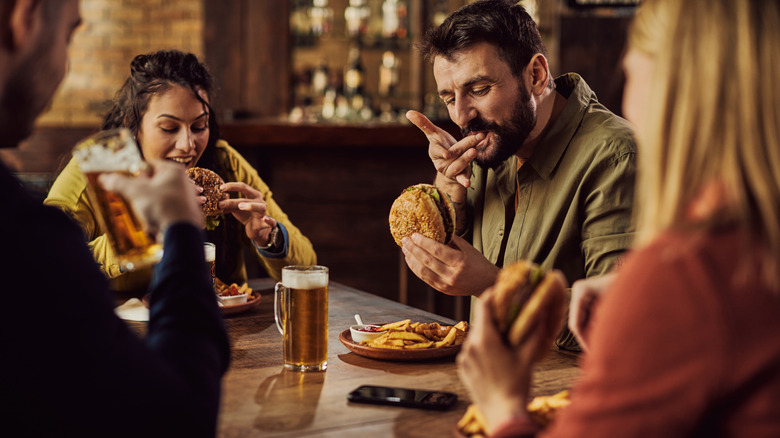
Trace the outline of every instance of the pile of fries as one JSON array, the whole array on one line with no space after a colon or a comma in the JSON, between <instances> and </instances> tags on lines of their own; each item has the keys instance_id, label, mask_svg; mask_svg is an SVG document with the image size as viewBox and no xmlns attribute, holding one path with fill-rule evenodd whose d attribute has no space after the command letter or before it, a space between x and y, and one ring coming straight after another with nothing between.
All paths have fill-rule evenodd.
<instances>
[{"instance_id":1,"label":"pile of fries","mask_svg":"<svg viewBox=\"0 0 780 438\"><path fill-rule=\"evenodd\" d=\"M215 291L218 296L226 297L229 296L236 296L246 294L251 297L253 290L248 287L247 283L243 283L243 285L239 286L235 283L228 285L217 278L215 280Z\"/></svg>"},{"instance_id":2,"label":"pile of fries","mask_svg":"<svg viewBox=\"0 0 780 438\"><path fill-rule=\"evenodd\" d=\"M361 342L361 344L372 347L394 349L417 349L438 348L463 344L468 327L467 321L461 321L453 326L443 326L437 323L423 323L417 322L413 323L408 319L400 321L385 324L380 327L379 331L387 331L378 337L371 340Z\"/></svg>"},{"instance_id":3,"label":"pile of fries","mask_svg":"<svg viewBox=\"0 0 780 438\"><path fill-rule=\"evenodd\" d=\"M547 427L555 418L558 414L570 404L570 393L567 389L553 395L547 396L538 396L533 398L531 402L527 404L527 410L529 415L533 421L543 428ZM486 422L484 417L475 404L468 405L466 412L457 424L457 429L465 436L472 438L480 438L486 436Z\"/></svg>"},{"instance_id":4,"label":"pile of fries","mask_svg":"<svg viewBox=\"0 0 780 438\"><path fill-rule=\"evenodd\" d=\"M482 438L486 436L486 421L480 410L478 409L476 404L470 404L468 407L466 412L457 423L457 430L466 437L473 438Z\"/></svg>"},{"instance_id":5,"label":"pile of fries","mask_svg":"<svg viewBox=\"0 0 780 438\"><path fill-rule=\"evenodd\" d=\"M542 427L545 427L552 422L560 411L567 407L571 403L569 390L565 390L550 396L539 396L534 398L527 406L528 413L534 421Z\"/></svg>"}]
</instances>

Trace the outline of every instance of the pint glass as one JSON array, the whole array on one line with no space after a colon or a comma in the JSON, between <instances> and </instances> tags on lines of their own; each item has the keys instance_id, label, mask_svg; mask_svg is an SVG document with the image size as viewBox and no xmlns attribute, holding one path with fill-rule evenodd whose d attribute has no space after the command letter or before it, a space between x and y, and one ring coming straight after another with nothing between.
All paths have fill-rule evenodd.
<instances>
[{"instance_id":1,"label":"pint glass","mask_svg":"<svg viewBox=\"0 0 780 438\"><path fill-rule=\"evenodd\" d=\"M216 248L215 243L205 242L204 245L204 254L207 266L212 284L212 288L215 289L216 287L215 280L216 282L215 270Z\"/></svg>"},{"instance_id":2,"label":"pint glass","mask_svg":"<svg viewBox=\"0 0 780 438\"><path fill-rule=\"evenodd\" d=\"M130 176L138 175L146 166L129 130L121 128L101 132L86 138L77 144L73 153L82 172L86 176L88 195L97 209L97 219L103 228L123 270L130 271L151 265L159 261L162 256L162 245L144 230L144 226L126 200L118 194L104 190L97 181L100 174L115 172Z\"/></svg>"},{"instance_id":3,"label":"pint glass","mask_svg":"<svg viewBox=\"0 0 780 438\"><path fill-rule=\"evenodd\" d=\"M277 326L283 337L284 368L296 371L321 371L327 369L328 319L328 268L321 266L287 266L282 269L282 281L275 286L275 317Z\"/></svg>"}]
</instances>

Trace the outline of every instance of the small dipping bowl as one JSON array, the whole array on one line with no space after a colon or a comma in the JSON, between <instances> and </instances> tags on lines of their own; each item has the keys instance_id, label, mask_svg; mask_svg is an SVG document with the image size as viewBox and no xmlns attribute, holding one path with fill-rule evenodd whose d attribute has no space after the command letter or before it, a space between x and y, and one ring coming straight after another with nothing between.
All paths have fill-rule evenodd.
<instances>
[{"instance_id":1,"label":"small dipping bowl","mask_svg":"<svg viewBox=\"0 0 780 438\"><path fill-rule=\"evenodd\" d=\"M374 325L354 325L350 327L352 339L355 343L360 343L363 341L368 341L378 337L382 334L386 332L386 330L378 330L382 326Z\"/></svg>"},{"instance_id":2,"label":"small dipping bowl","mask_svg":"<svg viewBox=\"0 0 780 438\"><path fill-rule=\"evenodd\" d=\"M221 296L217 295L217 299L223 306L227 306L239 304L246 303L248 298L248 294L239 294L241 295L229 296Z\"/></svg>"}]
</instances>

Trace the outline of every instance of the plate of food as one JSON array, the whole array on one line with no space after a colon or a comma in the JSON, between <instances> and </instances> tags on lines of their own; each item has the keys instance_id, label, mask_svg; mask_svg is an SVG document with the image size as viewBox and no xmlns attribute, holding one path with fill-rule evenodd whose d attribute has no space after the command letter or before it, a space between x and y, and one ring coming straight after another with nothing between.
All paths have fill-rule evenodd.
<instances>
[{"instance_id":1,"label":"plate of food","mask_svg":"<svg viewBox=\"0 0 780 438\"><path fill-rule=\"evenodd\" d=\"M228 285L218 279L215 279L215 291L218 304L223 315L231 315L245 312L259 305L262 297L260 293L249 288L246 283L240 286L234 283ZM142 298L144 304L148 309L149 303L149 293Z\"/></svg>"},{"instance_id":2,"label":"plate of food","mask_svg":"<svg viewBox=\"0 0 780 438\"><path fill-rule=\"evenodd\" d=\"M380 325L381 335L373 339L361 342L354 342L350 328L340 333L339 339L348 349L356 354L373 359L397 361L415 361L450 357L456 355L460 350L468 329L468 323L464 320L452 326L442 325L438 323L412 323L409 319Z\"/></svg>"},{"instance_id":3,"label":"plate of food","mask_svg":"<svg viewBox=\"0 0 780 438\"><path fill-rule=\"evenodd\" d=\"M223 315L230 315L244 312L260 304L261 296L258 292L254 291L245 283L240 286L235 283L229 285L216 278L214 286L218 302Z\"/></svg>"}]
</instances>

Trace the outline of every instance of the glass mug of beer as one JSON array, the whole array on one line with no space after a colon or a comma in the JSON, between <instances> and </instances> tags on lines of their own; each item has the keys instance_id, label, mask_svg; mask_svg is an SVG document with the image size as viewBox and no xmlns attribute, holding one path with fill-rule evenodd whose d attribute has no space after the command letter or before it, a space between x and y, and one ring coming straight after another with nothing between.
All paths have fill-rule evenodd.
<instances>
[{"instance_id":1,"label":"glass mug of beer","mask_svg":"<svg viewBox=\"0 0 780 438\"><path fill-rule=\"evenodd\" d=\"M282 268L282 281L276 284L274 308L276 324L283 338L284 365L286 369L297 371L322 371L327 368L328 338L328 268L323 266L301 266L293 265Z\"/></svg>"},{"instance_id":2,"label":"glass mug of beer","mask_svg":"<svg viewBox=\"0 0 780 438\"><path fill-rule=\"evenodd\" d=\"M100 174L117 172L129 176L136 176L145 169L146 164L143 160L130 131L124 128L100 132L84 139L77 144L73 152L80 169L87 179L87 191L97 209L97 219L103 228L123 270L130 271L152 265L162 258L162 244L144 230L144 225L126 200L118 194L104 190L97 181Z\"/></svg>"},{"instance_id":3,"label":"glass mug of beer","mask_svg":"<svg viewBox=\"0 0 780 438\"><path fill-rule=\"evenodd\" d=\"M216 282L215 270L216 248L214 243L206 242L204 244L204 254L207 266L212 284L212 288L216 287L215 280Z\"/></svg>"}]
</instances>

